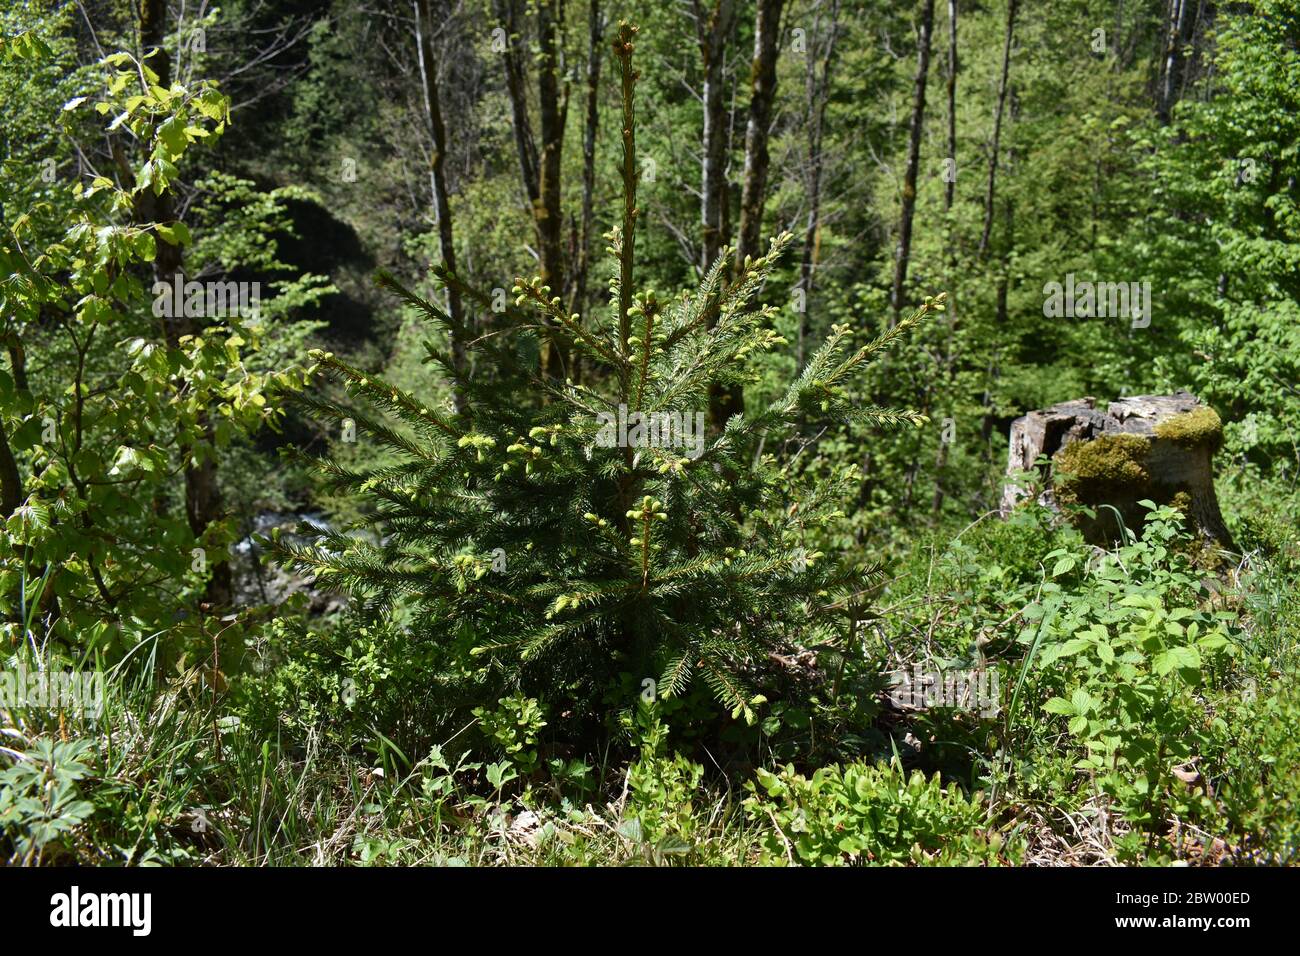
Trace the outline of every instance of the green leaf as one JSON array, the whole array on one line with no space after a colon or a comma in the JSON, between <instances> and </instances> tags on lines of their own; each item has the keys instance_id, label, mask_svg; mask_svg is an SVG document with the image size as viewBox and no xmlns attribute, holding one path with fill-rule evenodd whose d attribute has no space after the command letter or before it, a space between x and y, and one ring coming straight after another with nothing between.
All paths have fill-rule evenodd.
<instances>
[{"instance_id":1,"label":"green leaf","mask_svg":"<svg viewBox=\"0 0 1300 956\"><path fill-rule=\"evenodd\" d=\"M226 100L219 92L213 89L203 91L194 101L199 111L206 117L215 121L221 121L224 115L226 106Z\"/></svg>"},{"instance_id":2,"label":"green leaf","mask_svg":"<svg viewBox=\"0 0 1300 956\"><path fill-rule=\"evenodd\" d=\"M176 221L170 224L156 224L154 228L158 235L165 241L174 246L189 246L192 242L192 236L187 226L182 221Z\"/></svg>"},{"instance_id":3,"label":"green leaf","mask_svg":"<svg viewBox=\"0 0 1300 956\"><path fill-rule=\"evenodd\" d=\"M176 156L182 153L188 143L184 124L177 116L172 116L158 128L158 137L172 155Z\"/></svg>"},{"instance_id":4,"label":"green leaf","mask_svg":"<svg viewBox=\"0 0 1300 956\"><path fill-rule=\"evenodd\" d=\"M1066 657L1074 655L1092 646L1092 643L1086 638L1073 638L1061 644L1058 650L1058 657Z\"/></svg>"},{"instance_id":5,"label":"green leaf","mask_svg":"<svg viewBox=\"0 0 1300 956\"><path fill-rule=\"evenodd\" d=\"M1167 649L1156 654L1153 659L1153 666L1156 673L1161 676L1165 676L1174 669L1186 669L1199 670L1201 663L1200 655L1194 647L1186 646L1180 646Z\"/></svg>"},{"instance_id":6,"label":"green leaf","mask_svg":"<svg viewBox=\"0 0 1300 956\"><path fill-rule=\"evenodd\" d=\"M147 262L153 261L156 255L156 242L153 236L147 232L141 232L134 237L133 244L133 248L136 254L142 261Z\"/></svg>"}]
</instances>

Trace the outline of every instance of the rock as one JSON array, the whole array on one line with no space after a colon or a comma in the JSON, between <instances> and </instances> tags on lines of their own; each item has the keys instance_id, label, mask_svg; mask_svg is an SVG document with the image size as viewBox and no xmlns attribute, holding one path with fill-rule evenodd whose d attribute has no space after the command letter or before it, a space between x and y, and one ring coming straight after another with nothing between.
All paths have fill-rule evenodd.
<instances>
[{"instance_id":1,"label":"rock","mask_svg":"<svg viewBox=\"0 0 1300 956\"><path fill-rule=\"evenodd\" d=\"M1007 476L1040 469L1046 488L1038 498L1043 505L1059 510L1061 505L1082 504L1095 510L1095 517L1078 516L1079 526L1090 540L1101 542L1117 538L1115 514L1101 505L1114 506L1130 529L1140 530L1146 510L1138 503L1146 499L1180 508L1204 539L1231 549L1232 542L1224 524L1213 485L1212 458L1223 440L1220 416L1190 393L1182 390L1174 394L1130 397L1111 402L1104 412L1091 396L1028 413L1011 424ZM1000 510L1005 517L1027 493L1011 481L1005 486ZM1042 455L1051 460L1045 470L1036 464Z\"/></svg>"}]
</instances>

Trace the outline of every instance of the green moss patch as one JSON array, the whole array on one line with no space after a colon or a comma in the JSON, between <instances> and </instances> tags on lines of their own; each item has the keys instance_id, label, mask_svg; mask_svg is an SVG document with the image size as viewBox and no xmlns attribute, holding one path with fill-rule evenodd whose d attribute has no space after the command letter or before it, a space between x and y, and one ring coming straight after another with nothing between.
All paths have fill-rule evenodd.
<instances>
[{"instance_id":1,"label":"green moss patch","mask_svg":"<svg viewBox=\"0 0 1300 956\"><path fill-rule=\"evenodd\" d=\"M1173 417L1155 426L1155 433L1158 438L1172 441L1183 447L1207 447L1216 452L1222 444L1223 430L1221 419L1215 411L1207 406L1203 406Z\"/></svg>"},{"instance_id":2,"label":"green moss patch","mask_svg":"<svg viewBox=\"0 0 1300 956\"><path fill-rule=\"evenodd\" d=\"M1061 503L1087 503L1109 499L1116 488L1145 485L1151 477L1145 463L1152 443L1147 437L1127 434L1100 436L1093 440L1071 442L1057 453L1054 460L1058 477L1056 496Z\"/></svg>"}]
</instances>

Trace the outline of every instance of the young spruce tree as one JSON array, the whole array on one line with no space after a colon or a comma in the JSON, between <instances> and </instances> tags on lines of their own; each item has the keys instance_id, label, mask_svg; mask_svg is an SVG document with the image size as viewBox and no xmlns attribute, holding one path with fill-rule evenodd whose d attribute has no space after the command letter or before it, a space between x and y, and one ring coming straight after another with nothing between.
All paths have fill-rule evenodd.
<instances>
[{"instance_id":1,"label":"young spruce tree","mask_svg":"<svg viewBox=\"0 0 1300 956\"><path fill-rule=\"evenodd\" d=\"M514 305L474 338L444 310L381 273L378 280L465 349L475 372L430 340L425 347L458 392L458 414L438 409L326 353L314 354L318 367L376 410L370 415L309 396L299 398L320 414L346 421L398 454L399 464L356 473L327 458L315 463L328 484L366 498L376 516L371 534L325 533L308 543L281 542L289 562L324 585L354 593L366 613L397 615L412 641L437 642L446 661L447 705L490 702L514 687L585 718L600 717L601 704L621 698L620 710L651 687L660 696L679 695L698 678L734 716L754 719L758 678L790 634L851 607L868 577L859 567L810 549L818 526L833 518L860 479L852 466L815 485L796 480L789 462L754 448L781 448L800 425L837 416L888 426L925 421L918 413L855 405L849 383L867 362L943 304L939 296L871 342L850 351L851 329L837 325L794 382L767 408L730 418L721 434L703 434L710 385L748 382L749 358L782 342L771 327L776 308L751 303L792 236L777 236L764 257L745 261L728 280L726 249L695 291L669 300L635 286L635 239L638 222L632 25L623 23L612 44L621 66L623 221L606 235L614 262L605 317L570 315L540 279L516 279ZM582 382L538 372L539 341L582 365ZM492 302L444 267L432 268L440 283L487 312Z\"/></svg>"}]
</instances>

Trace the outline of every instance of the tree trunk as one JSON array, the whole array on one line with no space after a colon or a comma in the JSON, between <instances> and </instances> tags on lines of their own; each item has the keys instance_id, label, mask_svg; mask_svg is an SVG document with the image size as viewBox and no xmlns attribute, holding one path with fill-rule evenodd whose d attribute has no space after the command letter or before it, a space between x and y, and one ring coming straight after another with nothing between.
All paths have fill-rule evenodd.
<instances>
[{"instance_id":1,"label":"tree trunk","mask_svg":"<svg viewBox=\"0 0 1300 956\"><path fill-rule=\"evenodd\" d=\"M562 244L561 175L562 150L567 110L567 99L562 103L560 94L559 61L556 8L557 0L543 0L537 4L538 37L540 48L538 84L541 145L538 188L540 202L534 206L540 249L542 280L552 288L553 295L564 296L566 279Z\"/></svg>"},{"instance_id":2,"label":"tree trunk","mask_svg":"<svg viewBox=\"0 0 1300 956\"><path fill-rule=\"evenodd\" d=\"M587 293L594 202L596 141L599 125L599 80L602 61L604 22L600 9L600 0L589 0L589 38L586 77L586 110L583 145L583 182L579 230L576 242L576 263L570 312L579 312L585 317L588 310ZM575 381L577 363L575 357Z\"/></svg>"},{"instance_id":3,"label":"tree trunk","mask_svg":"<svg viewBox=\"0 0 1300 956\"><path fill-rule=\"evenodd\" d=\"M701 198L702 239L701 255L698 267L702 276L710 269L719 257L723 243L723 217L726 198L726 114L723 70L726 44L732 32L734 8L733 0L717 0L711 12L706 15L699 1L695 0L697 35L703 69L703 142Z\"/></svg>"},{"instance_id":4,"label":"tree trunk","mask_svg":"<svg viewBox=\"0 0 1300 956\"><path fill-rule=\"evenodd\" d=\"M955 197L957 146L956 95L959 64L958 53L958 11L957 0L948 0L949 37L947 73L947 158L952 164L945 191L945 213L950 215ZM956 304L952 289L948 289L949 295L945 316L946 334L943 377L946 384L951 385L955 361ZM936 450L935 465L935 486L931 504L932 514L937 516L941 511L945 495L943 483L950 453L950 443L946 431ZM950 217L948 224L949 264L948 276L949 282L956 273L956 246L952 234L952 225Z\"/></svg>"},{"instance_id":5,"label":"tree trunk","mask_svg":"<svg viewBox=\"0 0 1300 956\"><path fill-rule=\"evenodd\" d=\"M1194 29L1194 22L1200 14L1188 17L1194 0L1171 0L1169 7L1160 82L1157 98L1157 116L1161 123L1166 125L1170 122L1173 108L1182 90L1181 79L1184 73L1183 50Z\"/></svg>"},{"instance_id":6,"label":"tree trunk","mask_svg":"<svg viewBox=\"0 0 1300 956\"><path fill-rule=\"evenodd\" d=\"M785 0L758 0L755 25L754 57L751 69L751 98L746 129L745 159L736 260L739 269L746 257L758 258L762 253L762 230L770 160L768 145L772 114L777 84L776 64L781 15Z\"/></svg>"},{"instance_id":7,"label":"tree trunk","mask_svg":"<svg viewBox=\"0 0 1300 956\"><path fill-rule=\"evenodd\" d=\"M947 97L947 130L948 158L953 164L952 174L948 178L945 191L945 213L951 210L955 196L957 145L956 94L959 64L958 53L958 11L957 0L948 0L949 30L948 68L946 87Z\"/></svg>"},{"instance_id":8,"label":"tree trunk","mask_svg":"<svg viewBox=\"0 0 1300 956\"><path fill-rule=\"evenodd\" d=\"M199 422L205 433L205 450L197 456L193 448L183 446L185 503L188 524L196 539L201 539L211 524L223 517L224 505L218 481L212 429L205 413ZM144 54L151 54L147 63L158 76L158 85L166 90L171 84L171 60L163 44L166 27L166 0L142 0L139 7L140 45ZM233 581L227 548L223 544L219 555L209 563L211 571L206 588L206 602L215 609L229 606L233 597ZM156 196L150 189L137 195L136 210L137 221L170 223L175 220L175 208L170 190ZM182 265L182 249L156 236L154 280L171 286ZM180 339L194 331L191 322L183 314L163 319L163 331L167 346L174 349L179 347Z\"/></svg>"},{"instance_id":9,"label":"tree trunk","mask_svg":"<svg viewBox=\"0 0 1300 956\"><path fill-rule=\"evenodd\" d=\"M891 293L891 326L897 323L903 308L907 274L910 261L911 243L916 200L916 193L932 40L934 0L923 0L918 31L917 68L914 80L914 96L909 128L909 139ZM916 447L905 475L902 508L903 512L909 511L913 496L915 481L919 471L919 457L921 448ZM926 386L923 414L929 415L930 388Z\"/></svg>"},{"instance_id":10,"label":"tree trunk","mask_svg":"<svg viewBox=\"0 0 1300 956\"><path fill-rule=\"evenodd\" d=\"M768 142L777 83L776 64L781 15L785 0L757 0L755 27L754 55L751 67L751 97L746 130L745 161L736 256L736 272L740 271L747 258L755 259L762 255L762 228L770 160ZM744 410L743 388L734 386L729 388L716 387L711 389L711 418L715 427L722 428L728 419Z\"/></svg>"},{"instance_id":11,"label":"tree trunk","mask_svg":"<svg viewBox=\"0 0 1300 956\"><path fill-rule=\"evenodd\" d=\"M539 274L554 296L565 297L567 292L562 243L563 226L560 185L563 136L568 104L561 102L560 93L556 0L542 0L536 7L537 38L540 49L538 61L538 98L542 147L539 155L528 114L525 58L515 46L522 38L519 33L518 0L498 0L498 12L508 34L508 45L503 57L514 132L524 190L533 219L538 246ZM544 374L567 361L567 357L552 349L549 338L541 342L541 369Z\"/></svg>"},{"instance_id":12,"label":"tree trunk","mask_svg":"<svg viewBox=\"0 0 1300 956\"><path fill-rule=\"evenodd\" d=\"M426 113L432 140L430 167L431 189L435 210L442 260L447 269L454 273L456 269L453 228L445 169L446 132L441 113L437 76L437 63L432 42L433 17L429 0L415 0L416 37ZM452 399L459 414L467 410L461 382L467 377L466 354L466 338L468 334L462 300L455 284L448 286L448 313L452 321L451 358L458 378Z\"/></svg>"},{"instance_id":13,"label":"tree trunk","mask_svg":"<svg viewBox=\"0 0 1300 956\"><path fill-rule=\"evenodd\" d=\"M1222 441L1222 427L1217 414L1185 390L1174 394L1131 397L1112 402L1104 413L1090 397L1031 412L1011 423L1007 478L1036 470L1040 455L1052 460L1040 475L1045 485L1037 500L1043 505L1057 510L1063 505L1086 505L1095 515L1076 514L1075 519L1088 539L1101 544L1120 537L1115 508L1128 529L1140 529L1146 512L1140 502L1146 499L1178 507L1202 538L1232 549L1232 542L1224 524L1213 485L1212 457ZM1019 483L1009 481L1004 488L1000 511L1006 516L1026 497Z\"/></svg>"},{"instance_id":14,"label":"tree trunk","mask_svg":"<svg viewBox=\"0 0 1300 956\"><path fill-rule=\"evenodd\" d=\"M23 484L16 460L12 452L7 434L2 420L0 420L0 498L2 498L3 518L7 521L24 501Z\"/></svg>"},{"instance_id":15,"label":"tree trunk","mask_svg":"<svg viewBox=\"0 0 1300 956\"><path fill-rule=\"evenodd\" d=\"M803 308L799 315L798 332L796 350L796 369L802 369L806 359L806 342L809 337L808 306L813 292L814 270L817 263L820 231L821 182L824 162L822 147L826 109L829 97L830 80L838 29L839 0L831 0L829 35L826 40L821 75L817 74L815 57L810 55L807 76L807 97L809 116L808 163L810 168L808 185L809 209L800 272L800 287L804 295ZM819 32L815 23L814 34Z\"/></svg>"},{"instance_id":16,"label":"tree trunk","mask_svg":"<svg viewBox=\"0 0 1300 956\"><path fill-rule=\"evenodd\" d=\"M0 495L2 499L3 515L0 520L7 520L25 500L22 477L14 455L2 420L0 420ZM15 390L26 393L30 389L27 375L25 350L16 330L9 332L7 347ZM4 218L0 210L0 222Z\"/></svg>"},{"instance_id":17,"label":"tree trunk","mask_svg":"<svg viewBox=\"0 0 1300 956\"><path fill-rule=\"evenodd\" d=\"M539 201L539 163L528 111L526 85L526 69L524 61L515 44L524 40L519 31L518 0L497 0L498 14L508 35L507 46L502 55L508 96L510 102L512 125L525 197L531 211Z\"/></svg>"},{"instance_id":18,"label":"tree trunk","mask_svg":"<svg viewBox=\"0 0 1300 956\"><path fill-rule=\"evenodd\" d=\"M982 233L978 251L981 259L986 256L990 240L994 211L996 180L999 157L1001 133L1008 89L1010 59L1014 33L1014 25L1018 7L1018 0L1009 0L1008 5L1001 73L999 82L997 103L995 109L994 128L989 161L989 168L985 199L985 213Z\"/></svg>"},{"instance_id":19,"label":"tree trunk","mask_svg":"<svg viewBox=\"0 0 1300 956\"><path fill-rule=\"evenodd\" d=\"M911 116L908 153L904 181L898 240L891 299L895 323L902 310L909 261L923 125L933 25L934 0L923 0L918 37L917 69L915 74L913 107Z\"/></svg>"}]
</instances>

